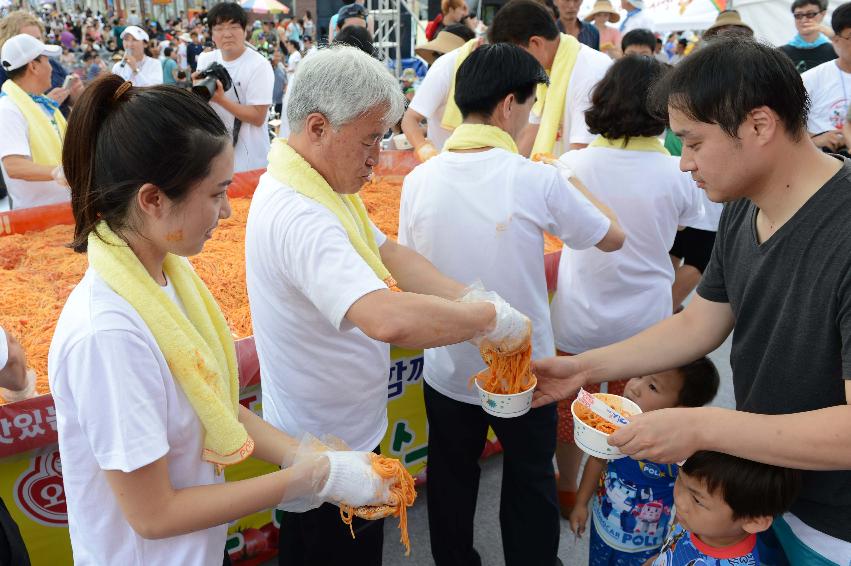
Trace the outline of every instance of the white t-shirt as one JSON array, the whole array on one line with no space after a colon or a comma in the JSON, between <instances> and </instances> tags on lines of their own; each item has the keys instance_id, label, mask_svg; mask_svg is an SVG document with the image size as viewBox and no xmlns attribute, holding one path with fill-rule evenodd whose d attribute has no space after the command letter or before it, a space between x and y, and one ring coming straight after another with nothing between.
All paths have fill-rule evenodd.
<instances>
[{"instance_id":1,"label":"white t-shirt","mask_svg":"<svg viewBox=\"0 0 851 566\"><path fill-rule=\"evenodd\" d=\"M529 316L533 324L533 355L535 359L554 355L552 328L550 322L546 281L544 275L543 230L556 234L572 248L583 249L596 245L607 233L611 222L579 192L560 176L556 168L529 160L501 149L473 153L445 152L414 169L404 180L400 214L399 240L431 261L441 273L465 284L480 279L486 288L497 292L515 308ZM477 348L468 342L426 350L424 378L437 391L457 401L478 404L478 396L467 387L470 376L486 368Z\"/></svg>"},{"instance_id":2,"label":"white t-shirt","mask_svg":"<svg viewBox=\"0 0 851 566\"><path fill-rule=\"evenodd\" d=\"M187 55L187 47L185 42L181 42L178 47L179 63L179 69L185 69L189 67Z\"/></svg>"},{"instance_id":3,"label":"white t-shirt","mask_svg":"<svg viewBox=\"0 0 851 566\"><path fill-rule=\"evenodd\" d=\"M655 31L655 24L653 18L647 11L642 9L636 14L632 16L627 16L622 24L621 33L623 35L635 29L646 29L651 31Z\"/></svg>"},{"instance_id":4,"label":"white t-shirt","mask_svg":"<svg viewBox=\"0 0 851 566\"><path fill-rule=\"evenodd\" d=\"M287 70L290 75L292 75L296 72L298 65L302 61L302 56L299 51L295 51L289 55L287 61Z\"/></svg>"},{"instance_id":5,"label":"white t-shirt","mask_svg":"<svg viewBox=\"0 0 851 566\"><path fill-rule=\"evenodd\" d=\"M689 227L709 231L717 232L722 212L725 204L713 202L707 198L706 193L707 192L700 190L704 213L695 221L686 225Z\"/></svg>"},{"instance_id":6,"label":"white t-shirt","mask_svg":"<svg viewBox=\"0 0 851 566\"><path fill-rule=\"evenodd\" d=\"M627 236L623 248L611 254L594 249L579 251L563 249L559 267L558 286L551 307L556 346L562 351L576 354L628 338L672 314L673 267L668 253L674 241L678 225L689 225L703 214L701 191L687 173L680 172L677 158L653 152L591 147L566 153L561 158L597 198L613 210Z\"/></svg>"},{"instance_id":7,"label":"white t-shirt","mask_svg":"<svg viewBox=\"0 0 851 566\"><path fill-rule=\"evenodd\" d=\"M12 209L19 209L70 201L70 189L53 181L29 181L10 178L1 162L3 158L9 156L19 156L31 158L28 124L22 112L9 96L2 95L0 99L0 166L10 196L12 200Z\"/></svg>"},{"instance_id":8,"label":"white t-shirt","mask_svg":"<svg viewBox=\"0 0 851 566\"><path fill-rule=\"evenodd\" d=\"M851 73L846 73L840 70L835 60L818 65L802 74L802 80L811 100L811 104L807 122L807 129L812 134L818 134L831 130L842 129L844 124L849 101L848 93L851 93Z\"/></svg>"},{"instance_id":9,"label":"white t-shirt","mask_svg":"<svg viewBox=\"0 0 851 566\"><path fill-rule=\"evenodd\" d=\"M588 144L595 139L596 135L590 133L585 119L585 113L591 106L591 94L595 86L603 77L613 62L609 56L585 45L581 45L570 79L564 104L564 109L561 129L552 153L559 155L569 150L570 143ZM530 112L530 123L539 124L541 118Z\"/></svg>"},{"instance_id":10,"label":"white t-shirt","mask_svg":"<svg viewBox=\"0 0 851 566\"><path fill-rule=\"evenodd\" d=\"M432 65L416 91L409 108L425 117L427 121L427 137L439 151L453 131L442 128L441 123L450 91L456 63L459 55L459 48L440 56Z\"/></svg>"},{"instance_id":11,"label":"white t-shirt","mask_svg":"<svg viewBox=\"0 0 851 566\"><path fill-rule=\"evenodd\" d=\"M373 450L380 442L386 430L387 374L390 361L389 345L372 339L344 318L352 304L368 293L387 288L352 246L342 224L328 209L275 180L267 173L261 177L250 207L246 231L246 278L252 318L261 370L264 420L297 438L307 431L318 437L328 433L340 437L354 450ZM387 239L373 226L378 246Z\"/></svg>"},{"instance_id":12,"label":"white t-shirt","mask_svg":"<svg viewBox=\"0 0 851 566\"><path fill-rule=\"evenodd\" d=\"M125 63L123 67L120 61L114 65L111 72L129 81L136 87L142 87L159 85L163 83L162 64L156 59L145 56L141 63L137 66L138 72L134 73L130 65Z\"/></svg>"},{"instance_id":13,"label":"white t-shirt","mask_svg":"<svg viewBox=\"0 0 851 566\"><path fill-rule=\"evenodd\" d=\"M199 54L197 60L197 71L205 70L213 62L221 63L228 71L234 86L225 92L225 96L235 102L245 105L271 105L273 99L274 73L270 64L263 56L250 48L246 48L242 55L233 61L223 61L220 49ZM267 167L270 142L267 123L260 126L255 126L245 122L242 123L234 153L235 164L234 168L235 172L243 172ZM234 116L219 105L211 102L213 108L231 132L233 128Z\"/></svg>"},{"instance_id":14,"label":"white t-shirt","mask_svg":"<svg viewBox=\"0 0 851 566\"><path fill-rule=\"evenodd\" d=\"M174 379L152 333L134 308L116 293L90 268L70 295L59 318L49 353L48 374L56 410L62 468L74 562L77 566L115 564L146 566L175 564L205 566L222 563L227 524L188 534L159 540L146 540L136 533L125 518L106 479L104 470L134 471L167 456L169 477L175 489L223 482L223 476L217 477L213 465L201 460L204 430L184 393ZM175 300L177 295L167 287L166 294Z\"/></svg>"}]
</instances>

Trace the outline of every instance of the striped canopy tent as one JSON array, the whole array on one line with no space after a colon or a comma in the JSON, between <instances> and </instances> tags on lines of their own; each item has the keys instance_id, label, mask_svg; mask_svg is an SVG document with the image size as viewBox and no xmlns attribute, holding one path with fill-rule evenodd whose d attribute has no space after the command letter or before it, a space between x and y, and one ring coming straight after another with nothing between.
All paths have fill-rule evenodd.
<instances>
[{"instance_id":1,"label":"striped canopy tent","mask_svg":"<svg viewBox=\"0 0 851 566\"><path fill-rule=\"evenodd\" d=\"M290 8L283 4L275 0L244 0L239 4L247 11L257 13L279 13L290 14Z\"/></svg>"}]
</instances>

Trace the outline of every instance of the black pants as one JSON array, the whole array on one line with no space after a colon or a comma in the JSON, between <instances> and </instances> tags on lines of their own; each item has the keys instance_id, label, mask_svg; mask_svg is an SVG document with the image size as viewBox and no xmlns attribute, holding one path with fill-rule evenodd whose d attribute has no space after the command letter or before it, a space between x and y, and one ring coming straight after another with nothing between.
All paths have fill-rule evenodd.
<instances>
[{"instance_id":1,"label":"black pants","mask_svg":"<svg viewBox=\"0 0 851 566\"><path fill-rule=\"evenodd\" d=\"M555 475L552 461L556 445L557 412L555 405L534 409L522 417L502 418L487 415L480 406L455 401L439 393L426 383L424 387L426 412L429 424L427 503L432 554L437 566L478 566L482 561L473 547L474 517L480 477L479 458L483 449L489 425L494 429L504 449L503 470L500 506L500 521L506 566L553 566L556 562L560 528Z\"/></svg>"},{"instance_id":2,"label":"black pants","mask_svg":"<svg viewBox=\"0 0 851 566\"><path fill-rule=\"evenodd\" d=\"M2 499L0 499L0 566L29 566L30 562L27 550L17 525L8 510Z\"/></svg>"},{"instance_id":3,"label":"black pants","mask_svg":"<svg viewBox=\"0 0 851 566\"><path fill-rule=\"evenodd\" d=\"M326 503L316 509L302 513L284 512L281 521L279 539L278 566L322 566L326 565L381 566L383 549L383 531L384 519L368 521L355 517L352 525L356 538L353 539L348 525L343 523L338 506Z\"/></svg>"}]
</instances>

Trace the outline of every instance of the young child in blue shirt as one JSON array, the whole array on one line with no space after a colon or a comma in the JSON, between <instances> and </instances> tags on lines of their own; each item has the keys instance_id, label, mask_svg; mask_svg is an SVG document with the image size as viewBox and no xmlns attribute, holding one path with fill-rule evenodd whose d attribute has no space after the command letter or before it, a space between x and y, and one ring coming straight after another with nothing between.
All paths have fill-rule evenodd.
<instances>
[{"instance_id":1,"label":"young child in blue shirt","mask_svg":"<svg viewBox=\"0 0 851 566\"><path fill-rule=\"evenodd\" d=\"M757 544L757 534L770 529L774 517L788 510L800 489L801 479L799 471L763 464L716 452L700 451L690 457L681 468L674 489L677 523L662 547L659 556L652 562L653 566L760 566L760 555Z\"/></svg>"},{"instance_id":2,"label":"young child in blue shirt","mask_svg":"<svg viewBox=\"0 0 851 566\"><path fill-rule=\"evenodd\" d=\"M676 465L666 465L626 458L608 461L590 457L586 464L577 494L576 504L569 518L571 529L580 537L585 530L589 514L588 503L592 500L589 554L589 566L642 566L648 560L656 556L665 539L674 502L674 487L678 471ZM704 357L681 368L631 379L625 386L624 396L637 404L643 412L674 407L698 407L709 403L716 395L719 385L719 375L713 363Z\"/></svg>"}]
</instances>

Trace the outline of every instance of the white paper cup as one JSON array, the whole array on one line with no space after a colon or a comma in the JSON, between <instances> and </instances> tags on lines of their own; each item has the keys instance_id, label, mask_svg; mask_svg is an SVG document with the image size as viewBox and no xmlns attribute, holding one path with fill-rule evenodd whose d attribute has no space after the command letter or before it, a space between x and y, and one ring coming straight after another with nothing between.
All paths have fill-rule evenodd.
<instances>
[{"instance_id":1,"label":"white paper cup","mask_svg":"<svg viewBox=\"0 0 851 566\"><path fill-rule=\"evenodd\" d=\"M577 446L589 455L608 460L613 460L625 457L618 448L611 446L607 443L608 435L584 423L576 414L575 407L578 402L578 398L571 405L571 411L574 422L574 440ZM625 397L604 393L594 393L593 395L602 400L620 401L622 408L634 415L642 412L639 406Z\"/></svg>"},{"instance_id":2,"label":"white paper cup","mask_svg":"<svg viewBox=\"0 0 851 566\"><path fill-rule=\"evenodd\" d=\"M515 394L495 394L482 389L478 379L474 380L479 394L481 405L485 412L498 417L507 418L519 417L527 413L531 408L532 399L534 390L537 384L537 380L533 376L533 383L530 388L522 392Z\"/></svg>"}]
</instances>

